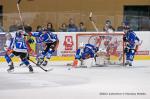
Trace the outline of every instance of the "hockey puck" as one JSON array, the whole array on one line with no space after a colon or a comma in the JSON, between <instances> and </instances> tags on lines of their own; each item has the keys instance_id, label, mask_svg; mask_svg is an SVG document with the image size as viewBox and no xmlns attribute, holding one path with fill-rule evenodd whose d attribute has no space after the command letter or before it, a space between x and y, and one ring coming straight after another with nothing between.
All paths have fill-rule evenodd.
<instances>
[{"instance_id":1,"label":"hockey puck","mask_svg":"<svg viewBox=\"0 0 150 99\"><path fill-rule=\"evenodd\" d=\"M68 70L71 70L71 68L68 68Z\"/></svg>"}]
</instances>

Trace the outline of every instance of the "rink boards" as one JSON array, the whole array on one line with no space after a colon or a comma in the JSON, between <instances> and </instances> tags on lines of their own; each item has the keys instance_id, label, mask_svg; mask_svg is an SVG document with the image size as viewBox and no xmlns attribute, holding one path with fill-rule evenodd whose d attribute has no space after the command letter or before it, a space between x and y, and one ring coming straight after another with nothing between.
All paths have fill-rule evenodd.
<instances>
[{"instance_id":1,"label":"rink boards","mask_svg":"<svg viewBox=\"0 0 150 99\"><path fill-rule=\"evenodd\" d=\"M77 46L77 40L76 35L78 34L82 34L86 33L86 34L90 33L88 34L95 33L93 34L100 33L104 33L102 32L55 32L58 36L60 42L59 43L58 49L55 51L51 59L49 60L52 61L73 61ZM150 60L150 53L149 55L150 49L150 43L149 45L150 39L147 37L150 37L150 31L140 31L136 32L136 33L140 39L141 40L143 41L141 45L141 47L140 45L137 54L136 52L135 60ZM5 39L4 34L6 33L0 33L0 48L2 48L2 47L5 43ZM0 50L0 62L5 62L4 55L4 51L2 50L4 49ZM32 44L31 46L34 51L37 52L38 48L39 50L39 45L40 45L40 48L41 47L40 43L38 46L38 44L34 43L36 44ZM18 61L20 60L16 57L12 59L14 60L12 61ZM35 60L35 57L31 57L31 59ZM10 33L13 35L16 33ZM117 33L121 33L119 32L114 32ZM36 39L35 37L34 39ZM34 56L36 56L35 54ZM114 57L113 59L115 59Z\"/></svg>"}]
</instances>

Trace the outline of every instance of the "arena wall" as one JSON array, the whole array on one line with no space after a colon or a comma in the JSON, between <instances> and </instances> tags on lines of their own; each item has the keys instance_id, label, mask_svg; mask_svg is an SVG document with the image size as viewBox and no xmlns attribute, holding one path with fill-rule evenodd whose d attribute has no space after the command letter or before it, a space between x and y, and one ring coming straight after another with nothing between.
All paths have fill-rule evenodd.
<instances>
[{"instance_id":1,"label":"arena wall","mask_svg":"<svg viewBox=\"0 0 150 99\"><path fill-rule=\"evenodd\" d=\"M97 25L98 23L98 27L102 30L104 23L106 19L110 19L112 21L112 25L116 28L120 25L123 20L123 15L124 11L123 10L125 5L150 5L150 1L148 0L108 0L110 1L102 0L44 0L44 2L43 2L40 0L22 0L20 6L23 18L26 24L30 24L33 28L35 31L36 26L46 24L47 22L51 22L53 23L55 28L58 29L59 27L63 22L68 23L68 20L70 17L75 19L75 23L78 24L79 24L80 21L83 21L86 25L87 29L88 27L91 31L93 28L88 18L90 12L91 10L94 14L94 20L95 18ZM12 21L17 20L19 20L18 11L17 12L16 2L14 2L18 0L1 0L0 5L4 6L3 7L3 24L6 30L9 26L15 22Z\"/></svg>"},{"instance_id":2,"label":"arena wall","mask_svg":"<svg viewBox=\"0 0 150 99\"><path fill-rule=\"evenodd\" d=\"M74 58L74 53L75 55L77 45L76 44L76 35L79 34L84 34L85 32L76 32L77 33L73 32L55 32L58 36L60 43L59 41L59 45L57 51L54 52L54 54L50 60L53 61L72 61ZM141 47L140 45L137 54L136 52L135 60L150 60L150 43L149 45L150 39L149 40L150 35L150 31L140 31L136 32L136 33L142 42ZM0 47L1 49L5 42L5 39L4 34L6 33L0 33ZM0 58L0 62L4 62L5 61L4 56L5 52L2 48L0 52L1 57ZM31 45L33 50L37 50L37 48L36 44L33 44ZM90 33L88 34L95 33L99 33L99 32L86 32L87 33L85 34ZM19 61L19 59L15 57L13 60L15 61ZM33 57L37 55L32 55L31 59L35 59L35 57ZM11 34L14 35L14 33Z\"/></svg>"}]
</instances>

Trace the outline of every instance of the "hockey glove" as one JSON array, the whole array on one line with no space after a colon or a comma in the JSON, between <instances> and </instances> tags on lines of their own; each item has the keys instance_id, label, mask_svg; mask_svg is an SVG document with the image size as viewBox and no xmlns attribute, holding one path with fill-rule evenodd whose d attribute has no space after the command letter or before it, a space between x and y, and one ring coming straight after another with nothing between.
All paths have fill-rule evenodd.
<instances>
[{"instance_id":1,"label":"hockey glove","mask_svg":"<svg viewBox=\"0 0 150 99\"><path fill-rule=\"evenodd\" d=\"M123 40L125 42L127 42L127 39L124 35Z\"/></svg>"},{"instance_id":2,"label":"hockey glove","mask_svg":"<svg viewBox=\"0 0 150 99\"><path fill-rule=\"evenodd\" d=\"M127 49L126 47L124 50L124 53L128 53L129 51L128 47Z\"/></svg>"},{"instance_id":3,"label":"hockey glove","mask_svg":"<svg viewBox=\"0 0 150 99\"><path fill-rule=\"evenodd\" d=\"M80 55L79 55L75 55L75 59L79 59L80 61L81 57Z\"/></svg>"}]
</instances>

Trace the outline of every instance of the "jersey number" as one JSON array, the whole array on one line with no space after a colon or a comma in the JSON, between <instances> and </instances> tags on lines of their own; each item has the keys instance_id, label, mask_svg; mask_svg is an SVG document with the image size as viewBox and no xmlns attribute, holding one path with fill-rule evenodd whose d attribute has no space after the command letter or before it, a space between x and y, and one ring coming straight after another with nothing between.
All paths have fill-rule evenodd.
<instances>
[{"instance_id":1,"label":"jersey number","mask_svg":"<svg viewBox=\"0 0 150 99\"><path fill-rule=\"evenodd\" d=\"M17 48L26 49L27 48L25 44L26 43L21 42L17 42L16 46Z\"/></svg>"}]
</instances>

